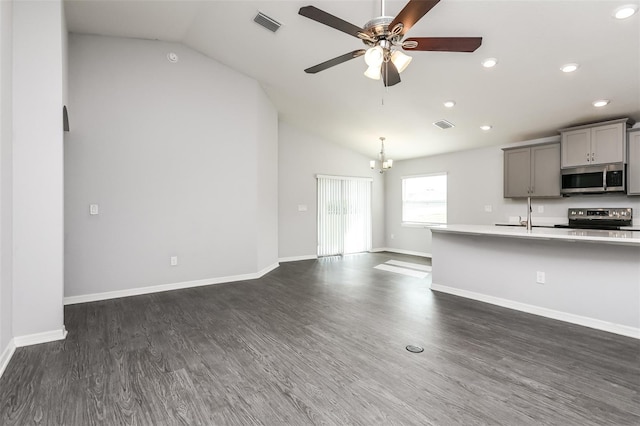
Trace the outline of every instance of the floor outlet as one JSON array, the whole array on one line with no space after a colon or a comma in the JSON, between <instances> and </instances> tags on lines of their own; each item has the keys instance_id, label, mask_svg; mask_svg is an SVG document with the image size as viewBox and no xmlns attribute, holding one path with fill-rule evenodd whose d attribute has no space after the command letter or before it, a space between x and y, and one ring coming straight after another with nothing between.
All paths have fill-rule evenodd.
<instances>
[{"instance_id":1,"label":"floor outlet","mask_svg":"<svg viewBox=\"0 0 640 426\"><path fill-rule=\"evenodd\" d=\"M545 272L539 271L537 271L536 276L536 282L540 284L544 284L545 282Z\"/></svg>"},{"instance_id":2,"label":"floor outlet","mask_svg":"<svg viewBox=\"0 0 640 426\"><path fill-rule=\"evenodd\" d=\"M170 265L173 266L177 266L178 264L178 257L176 256L172 256L170 259Z\"/></svg>"}]
</instances>

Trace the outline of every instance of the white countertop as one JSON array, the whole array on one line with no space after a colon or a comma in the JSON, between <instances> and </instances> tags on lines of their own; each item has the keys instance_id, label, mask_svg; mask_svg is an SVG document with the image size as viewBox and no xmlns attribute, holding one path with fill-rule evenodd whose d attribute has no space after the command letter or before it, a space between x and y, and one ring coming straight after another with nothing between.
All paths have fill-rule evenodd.
<instances>
[{"instance_id":1,"label":"white countertop","mask_svg":"<svg viewBox=\"0 0 640 426\"><path fill-rule=\"evenodd\" d=\"M515 238L546 240L559 240L573 242L581 242L615 244L627 245L640 247L640 231L627 231L623 230L615 231L554 228L534 228L528 232L525 227L511 226L473 225L453 224L451 225L435 225L427 227L433 232L440 232L473 235L480 235Z\"/></svg>"}]
</instances>

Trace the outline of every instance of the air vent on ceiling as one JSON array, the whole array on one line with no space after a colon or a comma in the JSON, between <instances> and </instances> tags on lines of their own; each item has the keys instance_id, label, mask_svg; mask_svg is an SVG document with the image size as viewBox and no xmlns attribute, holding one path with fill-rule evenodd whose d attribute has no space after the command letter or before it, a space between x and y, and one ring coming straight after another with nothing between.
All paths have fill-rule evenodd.
<instances>
[{"instance_id":1,"label":"air vent on ceiling","mask_svg":"<svg viewBox=\"0 0 640 426\"><path fill-rule=\"evenodd\" d=\"M255 17L254 16L254 21L265 28L275 33L281 26L281 24L272 18L266 15L259 11Z\"/></svg>"},{"instance_id":2,"label":"air vent on ceiling","mask_svg":"<svg viewBox=\"0 0 640 426\"><path fill-rule=\"evenodd\" d=\"M452 123L446 120L440 120L433 123L432 124L440 128L441 129L448 129L456 126Z\"/></svg>"}]
</instances>

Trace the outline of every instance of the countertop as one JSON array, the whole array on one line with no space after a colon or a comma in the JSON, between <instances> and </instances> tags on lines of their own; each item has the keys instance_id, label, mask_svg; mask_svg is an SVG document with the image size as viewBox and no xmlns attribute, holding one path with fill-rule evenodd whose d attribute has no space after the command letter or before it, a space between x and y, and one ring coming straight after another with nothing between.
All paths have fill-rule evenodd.
<instances>
[{"instance_id":1,"label":"countertop","mask_svg":"<svg viewBox=\"0 0 640 426\"><path fill-rule=\"evenodd\" d=\"M451 225L436 225L427 227L433 232L453 233L457 234L476 235L543 240L558 240L572 242L580 242L614 244L634 246L640 247L640 231L630 231L624 230L614 231L537 227L529 231L524 227L516 226L472 225L466 225L462 224L458 225L453 224Z\"/></svg>"}]
</instances>

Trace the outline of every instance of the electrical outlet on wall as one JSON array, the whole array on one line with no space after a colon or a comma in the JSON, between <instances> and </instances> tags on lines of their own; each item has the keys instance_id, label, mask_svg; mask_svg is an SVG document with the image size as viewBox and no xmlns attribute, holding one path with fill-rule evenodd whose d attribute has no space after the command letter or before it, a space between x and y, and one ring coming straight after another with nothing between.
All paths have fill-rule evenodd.
<instances>
[{"instance_id":1,"label":"electrical outlet on wall","mask_svg":"<svg viewBox=\"0 0 640 426\"><path fill-rule=\"evenodd\" d=\"M538 213L544 213L544 207L543 205L539 205L537 208Z\"/></svg>"},{"instance_id":2,"label":"electrical outlet on wall","mask_svg":"<svg viewBox=\"0 0 640 426\"><path fill-rule=\"evenodd\" d=\"M177 266L178 264L178 257L176 256L171 256L170 261L170 265L173 266Z\"/></svg>"},{"instance_id":3,"label":"electrical outlet on wall","mask_svg":"<svg viewBox=\"0 0 640 426\"><path fill-rule=\"evenodd\" d=\"M537 271L536 274L536 282L539 284L544 284L545 282L545 272L541 271Z\"/></svg>"},{"instance_id":4,"label":"electrical outlet on wall","mask_svg":"<svg viewBox=\"0 0 640 426\"><path fill-rule=\"evenodd\" d=\"M484 211L487 212L492 212L492 205L485 205L484 207Z\"/></svg>"}]
</instances>

